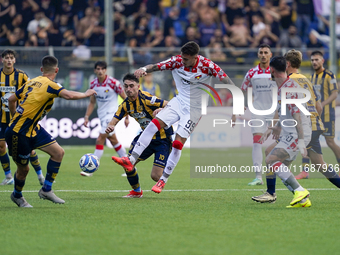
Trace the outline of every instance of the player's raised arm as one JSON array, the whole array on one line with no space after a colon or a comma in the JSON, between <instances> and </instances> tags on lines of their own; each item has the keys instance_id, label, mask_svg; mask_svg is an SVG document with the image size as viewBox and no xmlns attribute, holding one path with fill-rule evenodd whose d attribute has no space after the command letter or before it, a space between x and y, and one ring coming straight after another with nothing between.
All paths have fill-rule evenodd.
<instances>
[{"instance_id":1,"label":"player's raised arm","mask_svg":"<svg viewBox=\"0 0 340 255\"><path fill-rule=\"evenodd\" d=\"M75 100L89 97L90 96L95 95L97 94L95 90L91 89L89 89L84 93L75 91L71 91L64 89L60 92L59 96L67 100Z\"/></svg>"},{"instance_id":2,"label":"player's raised arm","mask_svg":"<svg viewBox=\"0 0 340 255\"><path fill-rule=\"evenodd\" d=\"M147 73L150 73L155 71L159 71L158 65L156 64L150 64L148 65L140 68L135 71L134 74L137 78L139 78L147 75Z\"/></svg>"}]
</instances>

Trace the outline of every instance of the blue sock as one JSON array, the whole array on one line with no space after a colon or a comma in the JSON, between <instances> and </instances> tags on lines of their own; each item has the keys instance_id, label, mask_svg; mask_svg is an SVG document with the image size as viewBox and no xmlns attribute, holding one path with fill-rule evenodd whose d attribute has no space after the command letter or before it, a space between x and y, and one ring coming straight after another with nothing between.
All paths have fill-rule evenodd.
<instances>
[{"instance_id":1,"label":"blue sock","mask_svg":"<svg viewBox=\"0 0 340 255\"><path fill-rule=\"evenodd\" d=\"M51 191L52 187L52 185L59 171L59 170L61 163L62 162L56 162L50 159L48 162L47 166L47 170L46 177L44 184L42 188L45 192Z\"/></svg>"},{"instance_id":2,"label":"blue sock","mask_svg":"<svg viewBox=\"0 0 340 255\"><path fill-rule=\"evenodd\" d=\"M14 193L13 191L14 197L18 198L22 197L22 191L25 184L25 180L19 180L16 178L16 174L14 174Z\"/></svg>"},{"instance_id":3,"label":"blue sock","mask_svg":"<svg viewBox=\"0 0 340 255\"><path fill-rule=\"evenodd\" d=\"M42 172L39 160L37 155L35 151L34 154L31 154L30 159L31 164L35 170L37 175L39 176L42 175Z\"/></svg>"},{"instance_id":4,"label":"blue sock","mask_svg":"<svg viewBox=\"0 0 340 255\"><path fill-rule=\"evenodd\" d=\"M139 192L141 192L141 188L139 182L139 177L138 175L137 170L135 167L132 171L128 172L126 171L128 181L134 191Z\"/></svg>"},{"instance_id":5,"label":"blue sock","mask_svg":"<svg viewBox=\"0 0 340 255\"><path fill-rule=\"evenodd\" d=\"M327 170L326 171L326 172L321 171L322 174L333 184L337 187L340 188L340 178L338 174L334 170L332 167L332 166L329 165Z\"/></svg>"},{"instance_id":6,"label":"blue sock","mask_svg":"<svg viewBox=\"0 0 340 255\"><path fill-rule=\"evenodd\" d=\"M7 152L6 152L2 155L0 155L0 160L1 164L6 176L7 177L11 176L10 164L10 160Z\"/></svg>"},{"instance_id":7,"label":"blue sock","mask_svg":"<svg viewBox=\"0 0 340 255\"><path fill-rule=\"evenodd\" d=\"M309 158L302 158L302 161L303 171L308 173L309 171L309 170L308 167L309 169L309 165L310 161Z\"/></svg>"},{"instance_id":8,"label":"blue sock","mask_svg":"<svg viewBox=\"0 0 340 255\"><path fill-rule=\"evenodd\" d=\"M276 174L274 172L268 171L267 171L266 175L267 191L269 193L272 195L275 193L276 183Z\"/></svg>"}]
</instances>

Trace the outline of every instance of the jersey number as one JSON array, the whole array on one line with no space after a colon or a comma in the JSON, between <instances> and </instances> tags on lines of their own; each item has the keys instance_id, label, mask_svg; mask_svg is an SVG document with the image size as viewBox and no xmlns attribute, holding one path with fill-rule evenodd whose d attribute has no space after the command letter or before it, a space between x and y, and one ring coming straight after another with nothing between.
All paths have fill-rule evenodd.
<instances>
[{"instance_id":1,"label":"jersey number","mask_svg":"<svg viewBox=\"0 0 340 255\"><path fill-rule=\"evenodd\" d=\"M19 102L21 103L19 104L23 104L26 100L28 96L28 94L34 89L31 87L29 87L27 91L23 100Z\"/></svg>"}]
</instances>

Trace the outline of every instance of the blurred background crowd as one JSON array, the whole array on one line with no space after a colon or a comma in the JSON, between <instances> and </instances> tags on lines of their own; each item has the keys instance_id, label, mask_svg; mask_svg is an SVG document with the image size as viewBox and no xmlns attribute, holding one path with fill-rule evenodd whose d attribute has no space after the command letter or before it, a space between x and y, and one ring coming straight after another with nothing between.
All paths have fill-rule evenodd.
<instances>
[{"instance_id":1,"label":"blurred background crowd","mask_svg":"<svg viewBox=\"0 0 340 255\"><path fill-rule=\"evenodd\" d=\"M194 40L202 47L212 48L213 58L223 61L228 57L220 49L227 48L255 48L263 42L274 48L288 47L293 48L328 48L326 36L329 36L329 12L325 7L330 0L200 0L122 0L113 2L114 14L113 26L114 30L114 43L117 55L123 57L126 52L118 50L125 46L136 47L167 47L169 52L162 52L162 58L172 54L172 48L182 46L186 41ZM23 46L27 47L38 46L104 46L105 31L104 22L104 0L24 0L20 1L0 0L0 46ZM246 54L241 50L232 52L234 57ZM340 16L337 20L337 36L340 37Z\"/></svg>"}]
</instances>

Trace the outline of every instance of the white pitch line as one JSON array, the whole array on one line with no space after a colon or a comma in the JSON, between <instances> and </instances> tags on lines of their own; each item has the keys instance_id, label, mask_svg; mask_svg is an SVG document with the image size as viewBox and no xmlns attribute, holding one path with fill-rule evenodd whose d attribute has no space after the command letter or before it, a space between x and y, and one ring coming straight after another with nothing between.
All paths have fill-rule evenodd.
<instances>
[{"instance_id":1,"label":"white pitch line","mask_svg":"<svg viewBox=\"0 0 340 255\"><path fill-rule=\"evenodd\" d=\"M161 192L212 192L231 191L263 191L263 189L189 189L187 190L164 190ZM56 192L75 192L94 193L123 193L131 191L129 190L53 190ZM331 191L338 190L340 189L334 188L308 188L309 191ZM37 192L40 190L24 190L23 193L30 192ZM0 193L11 192L10 190L0 190ZM281 191L288 190L286 189L277 189L275 190ZM151 190L143 190L143 192L151 192Z\"/></svg>"}]
</instances>

